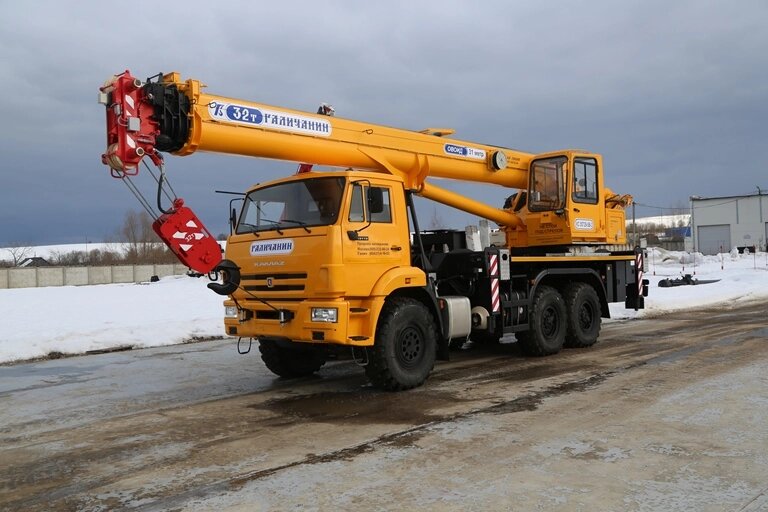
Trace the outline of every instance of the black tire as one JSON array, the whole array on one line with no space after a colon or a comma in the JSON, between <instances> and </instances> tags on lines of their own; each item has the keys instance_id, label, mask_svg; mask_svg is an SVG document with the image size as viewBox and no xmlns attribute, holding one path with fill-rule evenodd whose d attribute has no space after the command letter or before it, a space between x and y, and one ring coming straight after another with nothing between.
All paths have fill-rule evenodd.
<instances>
[{"instance_id":1,"label":"black tire","mask_svg":"<svg viewBox=\"0 0 768 512\"><path fill-rule=\"evenodd\" d=\"M557 290L549 286L540 286L537 290L533 300L529 317L529 331L516 336L525 354L533 356L544 356L558 353L564 345L566 330L566 321L567 317L564 299Z\"/></svg>"},{"instance_id":2,"label":"black tire","mask_svg":"<svg viewBox=\"0 0 768 512\"><path fill-rule=\"evenodd\" d=\"M597 293L593 287L585 283L573 283L565 290L565 300L568 318L565 346L571 348L582 348L594 345L598 338L601 326L601 307Z\"/></svg>"},{"instance_id":3,"label":"black tire","mask_svg":"<svg viewBox=\"0 0 768 512\"><path fill-rule=\"evenodd\" d=\"M431 313L422 303L414 299L403 297L387 299L382 311L377 328L374 346L367 348L368 362L365 368L366 374L373 385L384 390L395 391L410 389L421 385L425 382L434 366L436 355L436 335L437 329Z\"/></svg>"},{"instance_id":4,"label":"black tire","mask_svg":"<svg viewBox=\"0 0 768 512\"><path fill-rule=\"evenodd\" d=\"M296 378L310 375L318 371L325 363L325 354L322 347L307 346L305 347L298 344L294 347L270 338L259 338L259 348L262 359L268 369L278 376L286 378Z\"/></svg>"}]
</instances>

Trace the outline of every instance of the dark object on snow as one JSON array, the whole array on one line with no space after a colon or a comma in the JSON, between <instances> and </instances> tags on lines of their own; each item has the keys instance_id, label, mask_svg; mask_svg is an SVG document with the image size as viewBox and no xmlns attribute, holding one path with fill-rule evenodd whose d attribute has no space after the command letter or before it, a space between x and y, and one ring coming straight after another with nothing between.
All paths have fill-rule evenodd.
<instances>
[{"instance_id":1,"label":"dark object on snow","mask_svg":"<svg viewBox=\"0 0 768 512\"><path fill-rule=\"evenodd\" d=\"M150 282L159 282L160 279L159 276L155 275L152 275L150 278Z\"/></svg>"},{"instance_id":2,"label":"dark object on snow","mask_svg":"<svg viewBox=\"0 0 768 512\"><path fill-rule=\"evenodd\" d=\"M701 280L695 279L689 274L685 274L682 278L674 279L664 279L659 281L658 286L661 287L673 287L687 285L696 285L713 283L719 281L719 279L715 280Z\"/></svg>"}]
</instances>

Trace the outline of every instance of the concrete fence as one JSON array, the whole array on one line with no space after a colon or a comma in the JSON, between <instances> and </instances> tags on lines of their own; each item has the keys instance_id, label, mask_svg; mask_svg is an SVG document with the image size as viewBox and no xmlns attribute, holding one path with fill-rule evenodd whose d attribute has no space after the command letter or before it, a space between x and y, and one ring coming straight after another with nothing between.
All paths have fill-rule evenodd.
<instances>
[{"instance_id":1,"label":"concrete fence","mask_svg":"<svg viewBox=\"0 0 768 512\"><path fill-rule=\"evenodd\" d=\"M68 267L0 268L0 289L58 286L75 286L120 283L135 283L147 281L154 275L161 277L185 274L188 270L186 266L179 264L158 264L154 265L128 265L106 266Z\"/></svg>"}]
</instances>

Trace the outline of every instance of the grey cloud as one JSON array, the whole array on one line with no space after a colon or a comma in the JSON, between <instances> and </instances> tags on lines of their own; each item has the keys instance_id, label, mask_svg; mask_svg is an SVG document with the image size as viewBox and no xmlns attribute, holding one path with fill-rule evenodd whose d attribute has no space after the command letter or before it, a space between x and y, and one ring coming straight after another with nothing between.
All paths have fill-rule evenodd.
<instances>
[{"instance_id":1,"label":"grey cloud","mask_svg":"<svg viewBox=\"0 0 768 512\"><path fill-rule=\"evenodd\" d=\"M213 93L310 111L322 100L335 104L339 116L412 129L434 126L455 128L460 138L537 152L577 146L604 154L608 184L616 191L632 193L640 203L667 206L685 205L688 195L740 194L768 187L765 165L760 158L768 133L763 124L768 112L767 3L756 0L734 3L689 1L675 2L568 1L531 3L501 2L221 2L133 2L129 4L38 2L3 4L1 11L0 51L3 55L0 140L4 184L0 191L0 245L20 239L36 243L73 241L112 233L125 209L138 207L121 185L110 178L98 159L104 146L104 112L95 102L96 89L111 74L127 69L142 77L173 70L205 82ZM216 188L235 189L292 172L293 165L199 153L186 158L168 158L168 167L176 189L216 232L226 229L226 200L212 193ZM468 216L440 208L448 226L462 227ZM500 203L509 191L483 188L476 197ZM421 208L426 223L434 207L426 200ZM474 192L479 189L456 183L449 187Z\"/></svg>"}]
</instances>

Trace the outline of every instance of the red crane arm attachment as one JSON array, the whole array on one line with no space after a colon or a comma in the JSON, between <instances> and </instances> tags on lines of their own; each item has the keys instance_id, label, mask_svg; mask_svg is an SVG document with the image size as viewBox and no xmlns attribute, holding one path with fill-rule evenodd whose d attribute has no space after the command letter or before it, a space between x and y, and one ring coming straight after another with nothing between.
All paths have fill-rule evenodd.
<instances>
[{"instance_id":1,"label":"red crane arm attachment","mask_svg":"<svg viewBox=\"0 0 768 512\"><path fill-rule=\"evenodd\" d=\"M147 154L158 166L162 161L155 148L156 137L160 132L159 127L154 115L154 108L140 80L133 77L127 69L123 74L115 76L101 87L99 101L106 106L107 150L102 156L102 162L110 167L112 176L120 178L124 175L137 175L139 162Z\"/></svg>"},{"instance_id":2,"label":"red crane arm attachment","mask_svg":"<svg viewBox=\"0 0 768 512\"><path fill-rule=\"evenodd\" d=\"M113 177L125 180L137 174L140 162L146 155L162 170L163 160L158 150L167 150L163 146L163 140L157 140L161 133L160 122L166 122L166 116L157 110L159 105L162 110L163 98L155 98L157 89L136 79L127 70L122 74L114 77L100 88L99 102L106 106L107 150L102 156L102 162L109 167ZM183 264L200 273L210 273L222 259L220 247L215 239L191 209L185 206L182 199L176 198L170 210L164 210L159 203L160 198L158 193L158 210L163 213L154 217L153 230ZM186 126L187 119L175 119L170 121ZM162 187L162 178L157 186Z\"/></svg>"}]
</instances>

